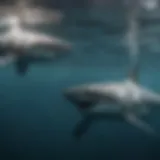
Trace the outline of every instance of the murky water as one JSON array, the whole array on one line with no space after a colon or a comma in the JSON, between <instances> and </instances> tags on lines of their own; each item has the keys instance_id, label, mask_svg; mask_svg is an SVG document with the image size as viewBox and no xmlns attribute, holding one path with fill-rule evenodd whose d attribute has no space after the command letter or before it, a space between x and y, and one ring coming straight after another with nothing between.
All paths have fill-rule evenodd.
<instances>
[{"instance_id":1,"label":"murky water","mask_svg":"<svg viewBox=\"0 0 160 160\"><path fill-rule=\"evenodd\" d=\"M143 159L154 159L154 156L160 158L159 152L160 144L159 138L152 137L147 135L141 131L121 121L102 121L94 124L85 136L78 143L72 136L72 131L75 125L81 118L81 116L73 105L68 102L63 96L63 89L73 85L92 82L119 80L123 79L127 73L128 60L127 53L123 45L124 20L120 19L111 21L107 23L102 21L97 21L93 19L89 22L82 16L80 21L74 17L67 20L59 30L58 34L65 37L75 44L69 56L50 63L33 63L30 68L28 74L24 77L20 77L16 74L12 65L5 68L0 68L0 110L1 142L4 146L1 150L5 159L10 158L25 160L32 159L36 160L40 159L55 160L72 159L76 160L101 159L117 159L117 157L124 159L136 160ZM147 35L143 35L142 50L142 63L140 83L160 93L160 52L159 41L154 39L158 37L158 23L146 26L145 28L148 32L153 37L153 41L149 36L147 45L143 43L145 39L147 42ZM147 122L151 124L156 130L159 135L160 132L160 119L159 121L160 112L154 112L147 118Z\"/></svg>"}]
</instances>

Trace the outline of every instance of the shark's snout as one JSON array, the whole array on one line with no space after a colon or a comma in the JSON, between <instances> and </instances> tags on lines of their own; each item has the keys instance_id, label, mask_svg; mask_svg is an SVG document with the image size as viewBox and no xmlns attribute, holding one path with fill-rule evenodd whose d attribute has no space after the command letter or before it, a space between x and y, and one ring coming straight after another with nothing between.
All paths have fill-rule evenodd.
<instances>
[{"instance_id":1,"label":"shark's snout","mask_svg":"<svg viewBox=\"0 0 160 160\"><path fill-rule=\"evenodd\" d=\"M64 45L66 49L70 50L72 48L72 44L68 42L69 43L67 43Z\"/></svg>"},{"instance_id":2,"label":"shark's snout","mask_svg":"<svg viewBox=\"0 0 160 160\"><path fill-rule=\"evenodd\" d=\"M78 107L78 108L82 110L88 108L90 108L94 103L95 102L91 100L86 97L82 90L79 88L71 88L73 89L68 89L64 91L64 95L67 100Z\"/></svg>"},{"instance_id":3,"label":"shark's snout","mask_svg":"<svg viewBox=\"0 0 160 160\"><path fill-rule=\"evenodd\" d=\"M81 88L76 87L78 88L74 87L76 88L69 88L64 91L64 95L67 100L71 102L71 103L79 106L84 100L85 102L83 91L82 92Z\"/></svg>"},{"instance_id":4,"label":"shark's snout","mask_svg":"<svg viewBox=\"0 0 160 160\"><path fill-rule=\"evenodd\" d=\"M76 93L71 89L66 89L63 93L64 97L68 100L72 102L74 102L76 98Z\"/></svg>"},{"instance_id":5,"label":"shark's snout","mask_svg":"<svg viewBox=\"0 0 160 160\"><path fill-rule=\"evenodd\" d=\"M60 50L70 51L72 48L72 44L68 42L64 42L62 43L58 46Z\"/></svg>"},{"instance_id":6,"label":"shark's snout","mask_svg":"<svg viewBox=\"0 0 160 160\"><path fill-rule=\"evenodd\" d=\"M59 43L61 44L57 44L53 47L56 47L54 48L57 52L58 50L59 55L58 53L58 56L63 56L64 58L65 54L67 56L71 54L72 44L70 43Z\"/></svg>"}]
</instances>

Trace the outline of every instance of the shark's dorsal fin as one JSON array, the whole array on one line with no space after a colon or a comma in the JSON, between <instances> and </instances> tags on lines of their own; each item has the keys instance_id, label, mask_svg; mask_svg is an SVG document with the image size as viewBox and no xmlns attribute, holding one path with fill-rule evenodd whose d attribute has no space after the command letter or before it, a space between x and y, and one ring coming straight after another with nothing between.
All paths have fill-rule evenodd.
<instances>
[{"instance_id":1,"label":"shark's dorsal fin","mask_svg":"<svg viewBox=\"0 0 160 160\"><path fill-rule=\"evenodd\" d=\"M21 19L19 20L22 20L26 17L24 17L26 10L29 6L30 4L30 0L17 0L15 4L16 11L16 15Z\"/></svg>"},{"instance_id":2,"label":"shark's dorsal fin","mask_svg":"<svg viewBox=\"0 0 160 160\"><path fill-rule=\"evenodd\" d=\"M128 19L127 17L128 25L128 29L127 34L128 40L127 38L129 56L130 60L130 64L128 76L129 80L130 80L136 83L138 82L139 74L139 56L139 44L138 40L139 36L138 30L139 32L138 23L138 14L140 10L140 7L138 1L136 1L133 6L131 6L130 10L128 12Z\"/></svg>"},{"instance_id":3,"label":"shark's dorsal fin","mask_svg":"<svg viewBox=\"0 0 160 160\"><path fill-rule=\"evenodd\" d=\"M130 62L129 67L128 74L128 78L132 81L136 83L138 83L140 75L139 76L140 68L140 56L141 58L139 51L140 53L139 49L138 40L136 37L133 41L134 41L130 49L129 62Z\"/></svg>"},{"instance_id":4,"label":"shark's dorsal fin","mask_svg":"<svg viewBox=\"0 0 160 160\"><path fill-rule=\"evenodd\" d=\"M133 83L138 83L139 79L139 76L140 64L138 61L138 59L136 63L138 64L134 64L129 68L128 77L129 80L135 82Z\"/></svg>"}]
</instances>

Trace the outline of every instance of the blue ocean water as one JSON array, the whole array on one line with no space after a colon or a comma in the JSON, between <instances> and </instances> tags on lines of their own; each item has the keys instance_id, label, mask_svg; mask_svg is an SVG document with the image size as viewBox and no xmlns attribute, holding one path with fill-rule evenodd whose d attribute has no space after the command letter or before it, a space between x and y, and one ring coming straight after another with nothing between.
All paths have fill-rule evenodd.
<instances>
[{"instance_id":1,"label":"blue ocean water","mask_svg":"<svg viewBox=\"0 0 160 160\"><path fill-rule=\"evenodd\" d=\"M18 76L15 71L13 65L6 67L0 69L0 122L1 130L0 134L1 146L1 159L16 159L27 160L31 159L36 160L45 159L49 160L52 159L56 160L71 159L77 160L100 159L119 159L142 160L159 159L160 140L159 137L153 137L129 125L122 121L102 121L95 123L81 140L77 142L72 135L72 131L75 125L81 118L81 116L74 106L63 97L63 90L67 87L84 83L123 80L127 74L128 60L127 53L123 45L123 25L121 17L117 20L113 19L114 23L110 20L108 24L94 20L90 21L82 19L74 18L70 19L64 23L59 32L60 35L70 40L74 44L70 55L56 61L48 63L33 63L30 67L28 74L24 77ZM159 61L160 57L158 44L152 44L156 50L149 49L143 46L141 59L142 63L140 83L160 93L160 73L159 75L160 66ZM152 112L147 118L146 121L151 124L158 134L160 133L160 112ZM151 28L156 28L154 24L149 26Z\"/></svg>"}]
</instances>

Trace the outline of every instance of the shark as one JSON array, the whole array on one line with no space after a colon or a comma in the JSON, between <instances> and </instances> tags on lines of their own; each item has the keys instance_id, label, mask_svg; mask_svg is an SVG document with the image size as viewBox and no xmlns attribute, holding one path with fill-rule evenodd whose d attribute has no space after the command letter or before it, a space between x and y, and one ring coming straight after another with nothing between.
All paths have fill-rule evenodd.
<instances>
[{"instance_id":1,"label":"shark","mask_svg":"<svg viewBox=\"0 0 160 160\"><path fill-rule=\"evenodd\" d=\"M155 92L152 90L147 88L140 84L139 79L140 63L139 52L140 52L138 44L138 32L137 15L138 8L131 10L131 11L128 17L128 22L127 39L128 44L127 45L129 53L130 61L130 65L128 75L124 80L120 81L101 82L97 83L82 84L78 86L74 86L64 89L63 94L66 99L75 106L82 116L82 121L78 122L74 129L73 133L76 138L81 138L88 130L91 126L95 120L103 115L107 118L116 118L117 116L123 119L127 123L140 129L147 133L155 135L154 129L140 117L147 115L149 110L149 106L153 105L158 107L160 104L160 94Z\"/></svg>"},{"instance_id":2,"label":"shark","mask_svg":"<svg viewBox=\"0 0 160 160\"><path fill-rule=\"evenodd\" d=\"M71 49L71 45L72 44L67 41L57 37L50 36L46 34L40 33L33 31L28 30L23 27L21 23L21 18L23 17L14 17L16 18L12 19L12 23L9 25L9 29L0 35L0 46L6 51L2 57L1 55L1 64L6 65L7 63L16 62L15 65L19 75L25 75L28 69L28 61L24 58L29 55L28 54L27 50L35 48L47 49L53 51L64 51L69 50ZM57 52L57 54L64 53L69 53L67 52ZM55 52L52 54L56 54Z\"/></svg>"},{"instance_id":3,"label":"shark","mask_svg":"<svg viewBox=\"0 0 160 160\"><path fill-rule=\"evenodd\" d=\"M124 80L120 82L112 82L87 84L79 85L81 86L70 87L64 90L64 95L67 100L76 106L76 107L80 112L82 116L82 121L75 127L74 134L77 137L81 137L88 129L91 124L95 118L101 115L106 115L106 118L110 116L119 116L128 123L137 127L149 133L155 133L151 126L140 119L139 116L148 114L148 107L151 105L157 106L160 105L160 94L156 93L153 91L144 87L139 84L134 80L136 79L129 78Z\"/></svg>"}]
</instances>

